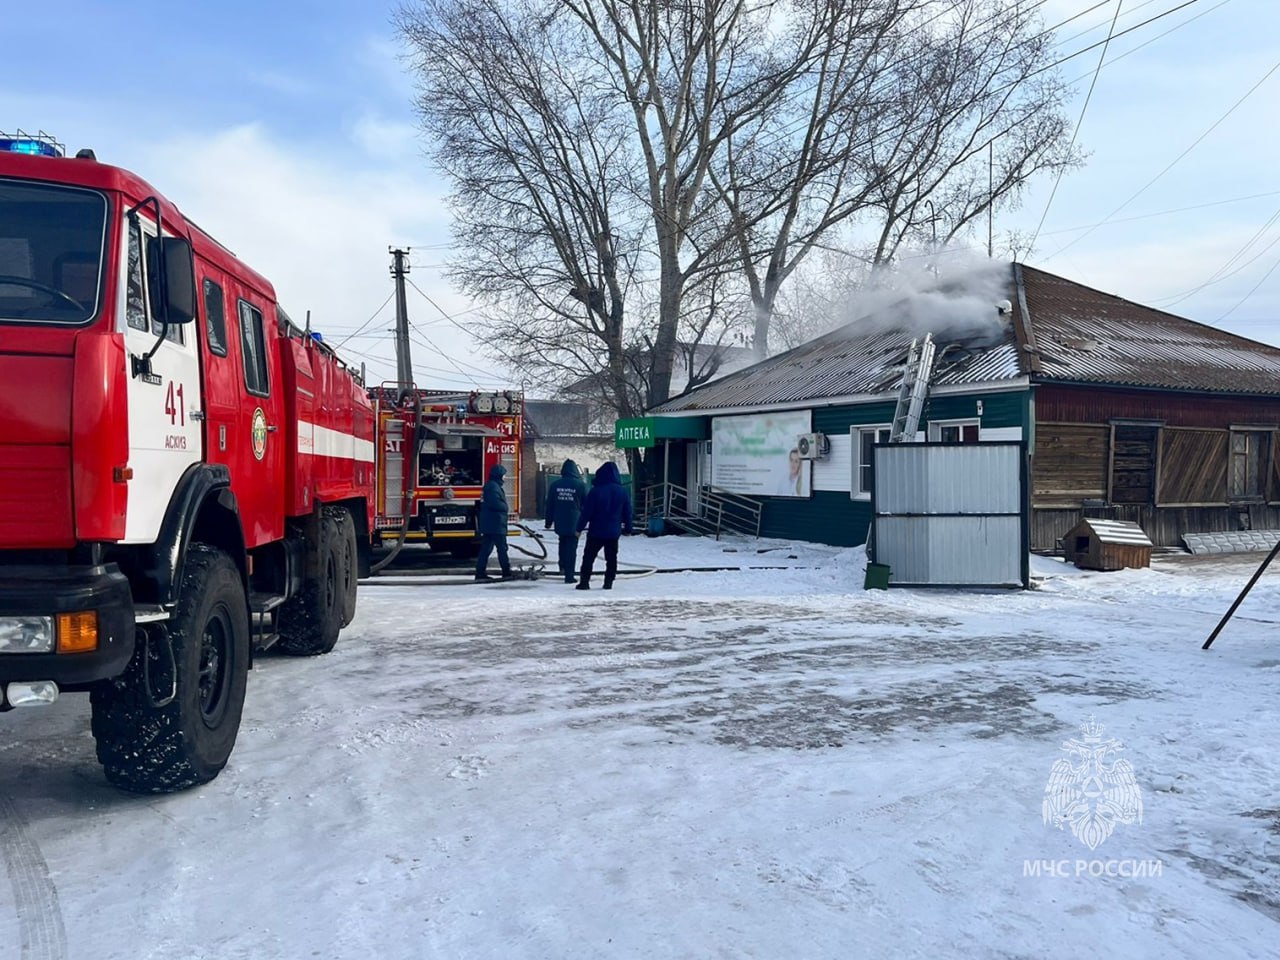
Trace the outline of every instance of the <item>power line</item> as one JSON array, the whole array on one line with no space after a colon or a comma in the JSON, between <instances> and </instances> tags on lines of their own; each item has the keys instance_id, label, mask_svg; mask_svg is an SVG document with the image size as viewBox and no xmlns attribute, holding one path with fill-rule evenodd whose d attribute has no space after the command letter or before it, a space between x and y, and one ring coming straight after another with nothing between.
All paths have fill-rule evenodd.
<instances>
[{"instance_id":1,"label":"power line","mask_svg":"<svg viewBox=\"0 0 1280 960\"><path fill-rule=\"evenodd\" d=\"M446 311L429 296L419 288L410 280L406 279L409 285L447 320L460 330L470 336L474 336L474 331L469 330L460 324ZM483 368L475 367L478 371Z\"/></svg>"},{"instance_id":2,"label":"power line","mask_svg":"<svg viewBox=\"0 0 1280 960\"><path fill-rule=\"evenodd\" d=\"M1199 19L1212 13L1228 3L1232 0L1220 0L1215 5L1178 23L1148 40L1106 61L1102 67L1108 67L1156 42ZM1070 81L1070 86L1084 79L1089 74L1084 74Z\"/></svg>"},{"instance_id":3,"label":"power line","mask_svg":"<svg viewBox=\"0 0 1280 960\"><path fill-rule=\"evenodd\" d=\"M392 292L376 311L362 324L356 330L341 341L336 347L341 347L351 339L360 333L371 324L390 302L394 294L394 289Z\"/></svg>"},{"instance_id":4,"label":"power line","mask_svg":"<svg viewBox=\"0 0 1280 960\"><path fill-rule=\"evenodd\" d=\"M1106 56L1107 49L1122 9L1123 0L1117 0L1116 9L1083 105L1068 148L1068 154L1074 147ZM1066 168L1060 165L1051 192L1029 246L1033 248L1046 219Z\"/></svg>"},{"instance_id":5,"label":"power line","mask_svg":"<svg viewBox=\"0 0 1280 960\"><path fill-rule=\"evenodd\" d=\"M1277 209L1265 223L1223 264L1204 282L1182 293L1154 301L1172 306L1185 300L1209 286L1230 278L1245 269L1275 246L1280 240L1278 236L1251 258L1230 272L1226 272L1280 218L1280 209Z\"/></svg>"},{"instance_id":6,"label":"power line","mask_svg":"<svg viewBox=\"0 0 1280 960\"><path fill-rule=\"evenodd\" d=\"M1112 35L1105 40L1091 44L991 90L990 95L994 97L1023 83L1038 75L1054 69L1104 44L1136 31L1198 2L1200 0L1185 0L1180 4ZM886 137L900 132L911 132L912 120L907 120L879 132L877 136ZM780 132L770 147L810 122L806 117ZM1033 40L1049 35L1060 26L1084 14L1078 14L1028 39ZM886 81L883 90L872 90L871 93L893 92L897 89L895 81ZM1001 135L997 134L973 149L975 155ZM932 122L926 120L916 129L925 130ZM909 61L905 58L892 66L898 66ZM1084 12L1089 12L1102 4L1096 4ZM869 140L855 146L860 147L870 144ZM986 35L994 33L997 28L993 27ZM1033 10L1042 4L1038 3L1029 9ZM986 23L994 22L994 15ZM979 34L973 39L980 39L983 35Z\"/></svg>"},{"instance_id":7,"label":"power line","mask_svg":"<svg viewBox=\"0 0 1280 960\"><path fill-rule=\"evenodd\" d=\"M476 385L474 377L463 370L461 366L411 321L408 321L410 326L426 341L426 345L450 363L463 377L468 378ZM437 309L444 313L442 309L424 293L406 276L403 280Z\"/></svg>"},{"instance_id":8,"label":"power line","mask_svg":"<svg viewBox=\"0 0 1280 960\"><path fill-rule=\"evenodd\" d=\"M1099 225L1105 224L1158 181L1184 158L1219 126L1267 80L1280 68L1279 61L1263 76L1252 87L1172 161L1154 177L1111 212ZM1093 227L1046 258L1051 259L1064 252L1091 234L1097 227Z\"/></svg>"},{"instance_id":9,"label":"power line","mask_svg":"<svg viewBox=\"0 0 1280 960\"><path fill-rule=\"evenodd\" d=\"M1107 25L1107 21L1103 19L1097 23L1057 42L1057 46L1064 46L1091 33ZM1128 18L1134 15L1140 10L1157 1L1155 0L1145 0L1130 9L1123 17ZM1097 4L1071 19L1077 19L1110 2L1110 0L1104 0ZM1117 21L1121 17L1118 13L1111 21L1110 30L1113 31Z\"/></svg>"},{"instance_id":10,"label":"power line","mask_svg":"<svg viewBox=\"0 0 1280 960\"><path fill-rule=\"evenodd\" d=\"M1280 195L1280 190L1224 199L1128 217L1115 219L1049 231L1045 231L1042 235L1046 237L1081 231L1103 226L1112 226L1207 208Z\"/></svg>"},{"instance_id":11,"label":"power line","mask_svg":"<svg viewBox=\"0 0 1280 960\"><path fill-rule=\"evenodd\" d=\"M1232 313L1251 298L1253 295L1280 265L1280 258L1278 258L1263 276L1237 303L1224 313L1218 317L1215 323L1221 322Z\"/></svg>"},{"instance_id":12,"label":"power line","mask_svg":"<svg viewBox=\"0 0 1280 960\"><path fill-rule=\"evenodd\" d=\"M1119 32L1108 36L1105 40L1096 42L1028 74L1020 82L1061 65L1113 40L1124 36L1198 2L1200 0L1186 0L1178 5Z\"/></svg>"}]
</instances>

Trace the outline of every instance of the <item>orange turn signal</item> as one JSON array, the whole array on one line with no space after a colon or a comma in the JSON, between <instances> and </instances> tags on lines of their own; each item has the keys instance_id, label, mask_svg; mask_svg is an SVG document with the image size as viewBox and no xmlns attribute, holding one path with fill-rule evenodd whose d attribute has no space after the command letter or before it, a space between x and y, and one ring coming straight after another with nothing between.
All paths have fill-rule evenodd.
<instances>
[{"instance_id":1,"label":"orange turn signal","mask_svg":"<svg viewBox=\"0 0 1280 960\"><path fill-rule=\"evenodd\" d=\"M96 611L57 614L57 653L81 653L95 651L98 646L98 624Z\"/></svg>"}]
</instances>

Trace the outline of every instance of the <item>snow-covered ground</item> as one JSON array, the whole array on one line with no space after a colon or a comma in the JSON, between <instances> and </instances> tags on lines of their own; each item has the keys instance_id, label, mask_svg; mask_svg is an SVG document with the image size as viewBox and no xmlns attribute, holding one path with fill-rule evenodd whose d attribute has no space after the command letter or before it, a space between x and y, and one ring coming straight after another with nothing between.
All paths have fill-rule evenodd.
<instances>
[{"instance_id":1,"label":"snow-covered ground","mask_svg":"<svg viewBox=\"0 0 1280 960\"><path fill-rule=\"evenodd\" d=\"M624 539L622 560L661 567L773 567L622 579L611 593L573 589L554 578L500 585L371 586L333 655L312 660L261 657L251 677L241 737L225 774L206 788L143 799L117 793L100 779L82 697L0 716L0 958L1256 957L1275 956L1280 944L1280 571L1266 575L1210 652L1199 647L1261 558L1159 559L1152 570L1085 575L1061 563L1035 558L1039 590L1006 592L863 591L861 551L752 541L717 543L672 537ZM1117 737L1124 749L1103 761L1103 787L1125 793L1124 757L1140 792L1141 822L1100 821L1115 828L1095 849L1042 816L1050 777L1068 739L1095 744ZM1104 729L1088 742L1079 728L1093 717Z\"/></svg>"}]
</instances>

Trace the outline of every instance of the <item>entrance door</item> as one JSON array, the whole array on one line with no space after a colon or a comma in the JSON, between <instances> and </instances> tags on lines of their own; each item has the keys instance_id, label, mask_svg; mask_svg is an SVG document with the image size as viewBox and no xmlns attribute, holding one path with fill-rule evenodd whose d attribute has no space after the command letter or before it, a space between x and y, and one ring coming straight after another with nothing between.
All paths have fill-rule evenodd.
<instances>
[{"instance_id":1,"label":"entrance door","mask_svg":"<svg viewBox=\"0 0 1280 960\"><path fill-rule=\"evenodd\" d=\"M247 546L251 547L282 538L284 531L284 444L287 434L283 422L283 405L275 306L243 288L236 302L236 334L240 344L242 384L239 418L231 452L232 480L242 518Z\"/></svg>"},{"instance_id":2,"label":"entrance door","mask_svg":"<svg viewBox=\"0 0 1280 960\"><path fill-rule=\"evenodd\" d=\"M688 492L691 512L701 516L701 494L703 486L709 482L710 470L710 441L696 441L686 444L687 453L686 482Z\"/></svg>"}]
</instances>

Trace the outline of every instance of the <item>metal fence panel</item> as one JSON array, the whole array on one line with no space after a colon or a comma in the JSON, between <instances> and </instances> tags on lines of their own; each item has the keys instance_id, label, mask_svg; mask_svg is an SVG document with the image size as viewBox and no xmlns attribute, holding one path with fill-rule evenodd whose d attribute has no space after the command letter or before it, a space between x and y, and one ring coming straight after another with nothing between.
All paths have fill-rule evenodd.
<instances>
[{"instance_id":1,"label":"metal fence panel","mask_svg":"<svg viewBox=\"0 0 1280 960\"><path fill-rule=\"evenodd\" d=\"M891 566L893 585L957 585L1018 586L1023 582L1021 550L1022 520L1017 516L974 516L970 517L880 517L876 522L876 559Z\"/></svg>"},{"instance_id":2,"label":"metal fence panel","mask_svg":"<svg viewBox=\"0 0 1280 960\"><path fill-rule=\"evenodd\" d=\"M878 513L887 514L1018 513L1021 502L1019 478L1021 445L996 443L930 445L906 443L876 448L874 456Z\"/></svg>"},{"instance_id":3,"label":"metal fence panel","mask_svg":"<svg viewBox=\"0 0 1280 960\"><path fill-rule=\"evenodd\" d=\"M891 586L1029 585L1025 445L1018 443L940 444L907 443L875 447L873 507L874 514L873 561L891 566Z\"/></svg>"}]
</instances>

